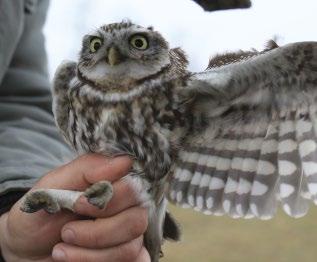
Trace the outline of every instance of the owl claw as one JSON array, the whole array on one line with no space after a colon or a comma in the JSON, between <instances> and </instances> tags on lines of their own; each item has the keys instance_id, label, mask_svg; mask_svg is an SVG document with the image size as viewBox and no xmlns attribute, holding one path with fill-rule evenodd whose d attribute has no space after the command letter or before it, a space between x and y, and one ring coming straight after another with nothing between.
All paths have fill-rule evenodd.
<instances>
[{"instance_id":1,"label":"owl claw","mask_svg":"<svg viewBox=\"0 0 317 262\"><path fill-rule=\"evenodd\" d=\"M47 212L51 214L57 213L61 209L57 201L44 190L38 190L28 193L24 198L21 207L20 206L21 211L28 213L33 213L43 209Z\"/></svg>"},{"instance_id":2,"label":"owl claw","mask_svg":"<svg viewBox=\"0 0 317 262\"><path fill-rule=\"evenodd\" d=\"M108 203L112 197L113 195L113 189L111 183L107 181L102 181L94 184L85 191L84 195L87 199L89 203L101 209L105 208Z\"/></svg>"}]
</instances>

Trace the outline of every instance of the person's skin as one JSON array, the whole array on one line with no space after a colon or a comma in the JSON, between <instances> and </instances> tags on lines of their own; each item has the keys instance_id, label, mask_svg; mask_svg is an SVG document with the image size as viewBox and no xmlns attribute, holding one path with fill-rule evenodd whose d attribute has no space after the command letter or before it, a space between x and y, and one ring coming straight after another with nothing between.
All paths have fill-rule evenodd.
<instances>
[{"instance_id":1,"label":"person's skin","mask_svg":"<svg viewBox=\"0 0 317 262\"><path fill-rule=\"evenodd\" d=\"M95 154L91 154L80 157L73 161L52 171L43 177L33 188L48 188L78 190L83 191L93 183L103 180L113 181L114 191L114 196L105 210L100 210L90 205L83 196L77 201L75 209L80 216L67 211L63 211L53 215L47 214L44 210L31 214L20 211L20 201L15 204L10 211L0 217L0 244L2 255L6 261L74 261L78 262L85 261L103 262L114 261L149 262L150 258L146 250L143 246L142 236L147 227L147 210L139 206L137 199L133 191L124 181L119 179L127 174L131 166L131 160L127 157L119 157L111 159ZM62 251L65 259L60 258Z\"/></svg>"}]
</instances>

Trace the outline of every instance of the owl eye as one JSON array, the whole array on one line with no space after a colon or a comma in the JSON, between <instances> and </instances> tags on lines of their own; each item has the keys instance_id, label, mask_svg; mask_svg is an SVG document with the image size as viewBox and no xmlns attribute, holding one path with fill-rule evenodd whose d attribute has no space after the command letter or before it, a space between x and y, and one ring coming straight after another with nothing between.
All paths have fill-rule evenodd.
<instances>
[{"instance_id":1,"label":"owl eye","mask_svg":"<svg viewBox=\"0 0 317 262\"><path fill-rule=\"evenodd\" d=\"M100 38L96 37L95 37L91 39L90 44L90 50L93 54L94 53L100 48L102 44L102 40Z\"/></svg>"},{"instance_id":2,"label":"owl eye","mask_svg":"<svg viewBox=\"0 0 317 262\"><path fill-rule=\"evenodd\" d=\"M148 48L148 41L146 37L142 35L135 35L131 37L130 42L131 46L139 50L144 50Z\"/></svg>"}]
</instances>

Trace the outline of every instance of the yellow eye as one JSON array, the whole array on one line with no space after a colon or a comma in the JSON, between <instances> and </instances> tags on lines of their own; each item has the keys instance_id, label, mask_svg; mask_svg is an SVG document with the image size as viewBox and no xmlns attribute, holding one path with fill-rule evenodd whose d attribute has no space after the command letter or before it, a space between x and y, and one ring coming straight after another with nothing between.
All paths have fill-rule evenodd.
<instances>
[{"instance_id":1,"label":"yellow eye","mask_svg":"<svg viewBox=\"0 0 317 262\"><path fill-rule=\"evenodd\" d=\"M102 40L100 38L96 37L95 37L91 39L90 44L90 50L93 54L94 53L102 46Z\"/></svg>"},{"instance_id":2,"label":"yellow eye","mask_svg":"<svg viewBox=\"0 0 317 262\"><path fill-rule=\"evenodd\" d=\"M146 37L142 35L135 35L131 37L130 42L131 46L139 50L144 50L148 48L148 41Z\"/></svg>"}]
</instances>

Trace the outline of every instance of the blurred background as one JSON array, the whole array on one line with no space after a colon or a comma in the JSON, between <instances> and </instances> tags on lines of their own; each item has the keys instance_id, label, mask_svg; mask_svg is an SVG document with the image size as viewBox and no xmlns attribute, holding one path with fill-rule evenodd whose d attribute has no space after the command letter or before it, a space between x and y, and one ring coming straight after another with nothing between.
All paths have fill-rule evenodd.
<instances>
[{"instance_id":1,"label":"blurred background","mask_svg":"<svg viewBox=\"0 0 317 262\"><path fill-rule=\"evenodd\" d=\"M52 0L48 19L45 27L46 43L49 59L49 70L51 77L60 62L65 59L76 60L80 49L82 36L103 24L117 22L127 18L138 24L146 26L152 25L157 30L170 42L171 47L181 46L188 55L191 71L201 71L207 66L210 56L220 53L241 49L247 50L252 48L263 49L267 40L274 38L281 45L298 41L317 41L317 0L252 0L252 7L248 9L239 9L226 11L204 12L201 7L190 0ZM280 211L274 219L268 221L246 220L236 220L226 217L216 217L203 215L191 210L185 210L175 207L170 207L171 211L181 224L183 229L183 237L181 243L166 243L164 247L165 257L162 262L212 262L269 261L276 262L306 262L317 261L317 207L313 207L305 218L297 219L291 219Z\"/></svg>"}]
</instances>

